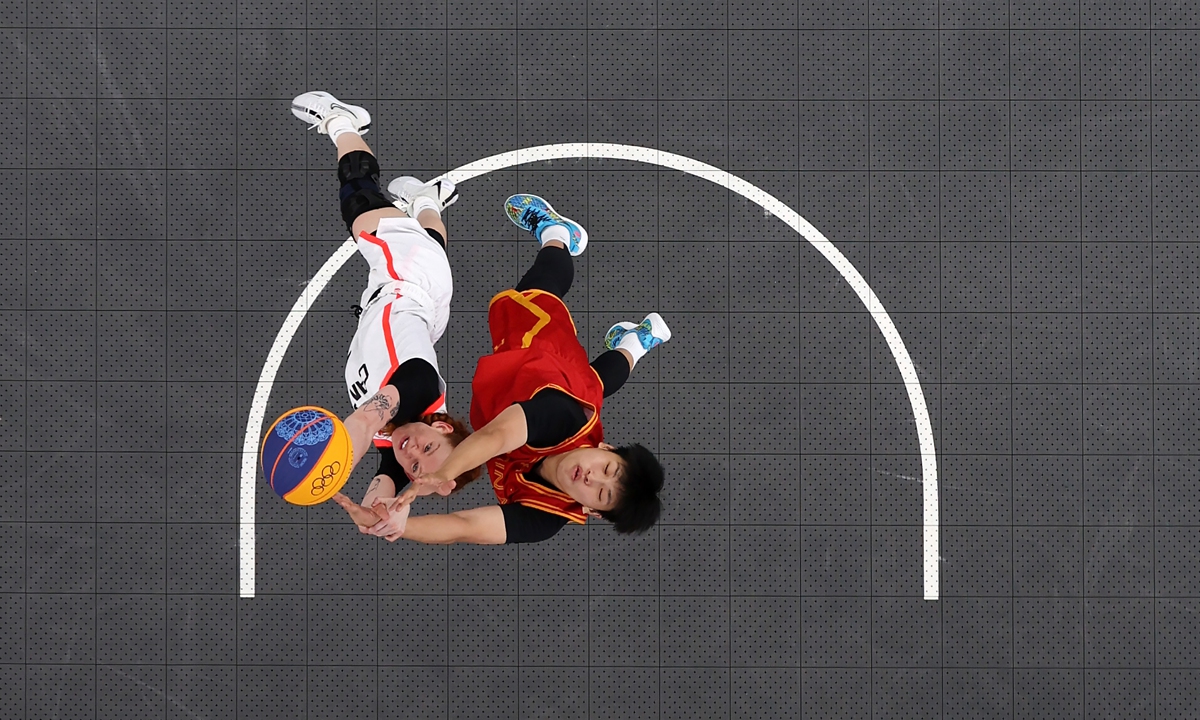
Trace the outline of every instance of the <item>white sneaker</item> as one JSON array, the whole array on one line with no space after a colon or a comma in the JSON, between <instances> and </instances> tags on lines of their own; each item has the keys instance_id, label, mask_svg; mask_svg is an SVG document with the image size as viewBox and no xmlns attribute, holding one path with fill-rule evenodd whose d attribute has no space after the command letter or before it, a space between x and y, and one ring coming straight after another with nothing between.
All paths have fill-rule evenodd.
<instances>
[{"instance_id":1,"label":"white sneaker","mask_svg":"<svg viewBox=\"0 0 1200 720\"><path fill-rule=\"evenodd\" d=\"M458 197L455 183L445 179L427 182L423 182L414 177L408 176L394 178L388 185L388 192L395 198L394 205L413 219L416 215L411 209L413 201L421 197L427 197L433 199L438 205L440 211L457 201Z\"/></svg>"},{"instance_id":2,"label":"white sneaker","mask_svg":"<svg viewBox=\"0 0 1200 720\"><path fill-rule=\"evenodd\" d=\"M328 134L327 126L329 121L336 117L345 117L349 119L358 133L363 135L369 130L371 122L370 114L364 108L343 103L329 93L314 90L298 96L292 101L292 113L300 119L311 123L310 128L316 128L320 134Z\"/></svg>"},{"instance_id":3,"label":"white sneaker","mask_svg":"<svg viewBox=\"0 0 1200 720\"><path fill-rule=\"evenodd\" d=\"M606 349L611 350L615 349L626 335L632 333L637 336L642 347L647 351L656 347L669 340L672 333L659 313L649 313L641 323L620 322L612 326L606 334L604 344Z\"/></svg>"}]
</instances>

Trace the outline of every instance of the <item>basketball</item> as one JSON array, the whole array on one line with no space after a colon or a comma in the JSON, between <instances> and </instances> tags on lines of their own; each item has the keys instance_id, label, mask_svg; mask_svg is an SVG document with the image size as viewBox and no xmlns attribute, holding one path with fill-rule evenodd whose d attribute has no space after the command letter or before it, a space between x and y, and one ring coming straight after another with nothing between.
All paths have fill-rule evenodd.
<instances>
[{"instance_id":1,"label":"basketball","mask_svg":"<svg viewBox=\"0 0 1200 720\"><path fill-rule=\"evenodd\" d=\"M294 409L285 413L274 422L267 433L262 446L261 461L266 481L273 491L289 503L305 506L321 503L339 491L348 478L353 454L352 443L343 422L331 412L319 407L308 406Z\"/></svg>"}]
</instances>

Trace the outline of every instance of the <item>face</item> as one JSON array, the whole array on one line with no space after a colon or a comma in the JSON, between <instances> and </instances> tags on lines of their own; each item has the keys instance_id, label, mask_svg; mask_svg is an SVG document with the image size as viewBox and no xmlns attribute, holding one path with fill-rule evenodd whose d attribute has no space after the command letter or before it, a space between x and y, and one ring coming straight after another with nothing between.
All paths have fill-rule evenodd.
<instances>
[{"instance_id":1,"label":"face","mask_svg":"<svg viewBox=\"0 0 1200 720\"><path fill-rule=\"evenodd\" d=\"M391 435L393 448L398 462L411 479L435 471L442 466L451 453L454 447L447 436L454 430L446 423L438 421L431 425L421 422L409 423L396 428Z\"/></svg>"},{"instance_id":2,"label":"face","mask_svg":"<svg viewBox=\"0 0 1200 720\"><path fill-rule=\"evenodd\" d=\"M624 468L620 457L607 446L596 448L580 448L563 454L555 469L554 483L583 506L594 511L610 511L616 504L619 481Z\"/></svg>"}]
</instances>

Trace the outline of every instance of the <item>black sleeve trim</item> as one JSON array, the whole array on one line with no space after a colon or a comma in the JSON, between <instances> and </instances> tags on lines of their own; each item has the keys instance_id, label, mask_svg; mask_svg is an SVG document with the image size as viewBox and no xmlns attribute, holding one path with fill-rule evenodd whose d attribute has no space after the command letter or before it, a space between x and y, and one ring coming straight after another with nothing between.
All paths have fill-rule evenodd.
<instances>
[{"instance_id":1,"label":"black sleeve trim","mask_svg":"<svg viewBox=\"0 0 1200 720\"><path fill-rule=\"evenodd\" d=\"M519 402L525 414L527 429L527 443L530 447L541 448L553 447L573 436L583 428L587 420L583 407L567 394L552 388L546 388L535 394L530 400Z\"/></svg>"},{"instance_id":2,"label":"black sleeve trim","mask_svg":"<svg viewBox=\"0 0 1200 720\"><path fill-rule=\"evenodd\" d=\"M504 516L506 531L506 544L540 542L548 539L556 534L568 522L566 518L519 504L500 505Z\"/></svg>"},{"instance_id":3,"label":"black sleeve trim","mask_svg":"<svg viewBox=\"0 0 1200 720\"><path fill-rule=\"evenodd\" d=\"M425 410L441 396L439 377L435 368L423 359L415 358L403 362L384 384L396 386L399 396L399 407L393 421L398 425L416 421L420 419Z\"/></svg>"}]
</instances>

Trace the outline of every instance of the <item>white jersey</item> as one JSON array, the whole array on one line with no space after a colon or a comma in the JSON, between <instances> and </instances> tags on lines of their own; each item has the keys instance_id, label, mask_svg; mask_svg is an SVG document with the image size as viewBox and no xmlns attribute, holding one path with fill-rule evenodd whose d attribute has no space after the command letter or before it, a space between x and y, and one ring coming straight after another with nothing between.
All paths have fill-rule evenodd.
<instances>
[{"instance_id":1,"label":"white jersey","mask_svg":"<svg viewBox=\"0 0 1200 720\"><path fill-rule=\"evenodd\" d=\"M452 293L452 277L445 250L413 218L382 218L375 234L363 232L357 239L358 250L371 266L368 282L360 303L363 309L356 332L349 348L345 377L352 404L356 408L377 392L400 364L415 357L426 361L437 371L438 365L434 345L446 330ZM436 411L445 412L445 382L439 371L440 407Z\"/></svg>"}]
</instances>

